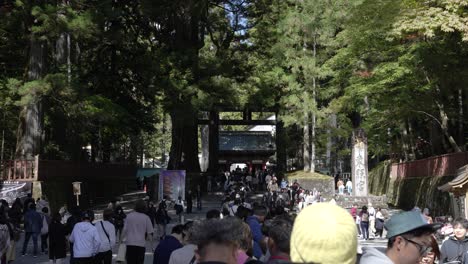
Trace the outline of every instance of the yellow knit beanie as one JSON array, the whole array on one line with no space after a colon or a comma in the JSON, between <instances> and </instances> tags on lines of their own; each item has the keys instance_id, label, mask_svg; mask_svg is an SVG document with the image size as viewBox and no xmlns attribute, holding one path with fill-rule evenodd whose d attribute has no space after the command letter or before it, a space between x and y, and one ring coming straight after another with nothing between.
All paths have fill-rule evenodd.
<instances>
[{"instance_id":1,"label":"yellow knit beanie","mask_svg":"<svg viewBox=\"0 0 468 264\"><path fill-rule=\"evenodd\" d=\"M312 263L331 264L335 263L346 264L353 264L356 262L357 246L357 230L355 222L349 212L339 206L327 203L319 203L307 207L301 211L295 220L291 237L291 251L290 253L292 262L297 263Z\"/></svg>"}]
</instances>

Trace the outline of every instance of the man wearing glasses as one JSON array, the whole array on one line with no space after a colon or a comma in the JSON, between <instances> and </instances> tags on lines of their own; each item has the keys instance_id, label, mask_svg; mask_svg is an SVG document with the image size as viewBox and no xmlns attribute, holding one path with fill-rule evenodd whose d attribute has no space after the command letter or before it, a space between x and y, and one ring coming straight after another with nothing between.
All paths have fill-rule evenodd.
<instances>
[{"instance_id":1,"label":"man wearing glasses","mask_svg":"<svg viewBox=\"0 0 468 264\"><path fill-rule=\"evenodd\" d=\"M389 221L384 224L387 231L388 242L386 251L382 252L375 248L363 248L364 252L360 261L361 264L418 264L422 258L432 251L431 244L431 237L436 230L441 228L442 224L428 224L420 213L416 211L411 211L393 215Z\"/></svg>"}]
</instances>

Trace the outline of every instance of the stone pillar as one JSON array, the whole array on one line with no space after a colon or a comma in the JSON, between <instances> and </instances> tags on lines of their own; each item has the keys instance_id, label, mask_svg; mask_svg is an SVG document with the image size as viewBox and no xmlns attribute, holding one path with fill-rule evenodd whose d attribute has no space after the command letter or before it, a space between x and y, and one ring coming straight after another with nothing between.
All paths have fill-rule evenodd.
<instances>
[{"instance_id":1,"label":"stone pillar","mask_svg":"<svg viewBox=\"0 0 468 264\"><path fill-rule=\"evenodd\" d=\"M33 196L34 200L37 200L37 198L42 198L43 194L42 189L42 182L40 181L33 181L32 184L32 198Z\"/></svg>"},{"instance_id":2,"label":"stone pillar","mask_svg":"<svg viewBox=\"0 0 468 264\"><path fill-rule=\"evenodd\" d=\"M352 170L353 194L355 196L368 196L368 163L367 142L367 138L362 128L357 128L353 133L353 143L351 164Z\"/></svg>"}]
</instances>

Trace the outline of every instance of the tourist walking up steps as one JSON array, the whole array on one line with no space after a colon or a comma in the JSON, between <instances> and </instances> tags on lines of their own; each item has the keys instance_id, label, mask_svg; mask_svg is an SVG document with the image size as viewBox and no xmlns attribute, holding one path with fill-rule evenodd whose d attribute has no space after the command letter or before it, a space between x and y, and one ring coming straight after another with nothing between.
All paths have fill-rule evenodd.
<instances>
[{"instance_id":1,"label":"tourist walking up steps","mask_svg":"<svg viewBox=\"0 0 468 264\"><path fill-rule=\"evenodd\" d=\"M38 238L41 232L42 224L42 218L40 214L36 210L36 205L33 203L29 203L29 209L26 213L24 217L25 231L25 239L23 244L22 255L26 255L27 247L30 239L32 236L34 248L33 252L33 256L37 258L38 244Z\"/></svg>"},{"instance_id":2,"label":"tourist walking up steps","mask_svg":"<svg viewBox=\"0 0 468 264\"><path fill-rule=\"evenodd\" d=\"M51 222L49 226L49 258L51 263L59 264L64 263L64 259L66 258L66 231L65 227L61 222L62 217L58 212L52 215Z\"/></svg>"},{"instance_id":3,"label":"tourist walking up steps","mask_svg":"<svg viewBox=\"0 0 468 264\"><path fill-rule=\"evenodd\" d=\"M146 203L142 200L138 200L135 205L134 211L127 215L124 226L123 231L123 235L126 239L126 260L127 264L144 264L145 254L146 239L151 239L153 232L153 227L149 218L145 213L146 211Z\"/></svg>"},{"instance_id":4,"label":"tourist walking up steps","mask_svg":"<svg viewBox=\"0 0 468 264\"><path fill-rule=\"evenodd\" d=\"M96 228L92 223L94 219L94 211L88 210L83 214L82 218L82 222L78 223L74 226L73 230L68 240L73 244L73 258L75 264L94 264L94 257L99 251L101 243L101 239Z\"/></svg>"}]
</instances>

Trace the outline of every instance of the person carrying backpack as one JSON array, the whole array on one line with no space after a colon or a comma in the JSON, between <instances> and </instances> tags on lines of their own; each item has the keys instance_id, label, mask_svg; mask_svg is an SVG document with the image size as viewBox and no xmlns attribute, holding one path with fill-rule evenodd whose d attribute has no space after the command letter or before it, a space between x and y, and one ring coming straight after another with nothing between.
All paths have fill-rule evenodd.
<instances>
[{"instance_id":1,"label":"person carrying backpack","mask_svg":"<svg viewBox=\"0 0 468 264\"><path fill-rule=\"evenodd\" d=\"M369 213L367 209L367 206L363 206L361 212L359 213L360 219L361 232L362 232L363 239L368 240L369 238Z\"/></svg>"},{"instance_id":2,"label":"person carrying backpack","mask_svg":"<svg viewBox=\"0 0 468 264\"><path fill-rule=\"evenodd\" d=\"M41 210L42 225L41 232L41 252L44 253L48 253L48 247L47 243L49 230L50 218L48 214L49 213L49 209L47 207L43 207Z\"/></svg>"},{"instance_id":3,"label":"person carrying backpack","mask_svg":"<svg viewBox=\"0 0 468 264\"><path fill-rule=\"evenodd\" d=\"M167 225L170 221L170 217L169 217L167 212L166 209L167 206L164 201L161 201L159 205L159 207L157 211L155 220L158 227L158 234L160 238L160 240L163 240L166 235L166 227Z\"/></svg>"}]
</instances>

